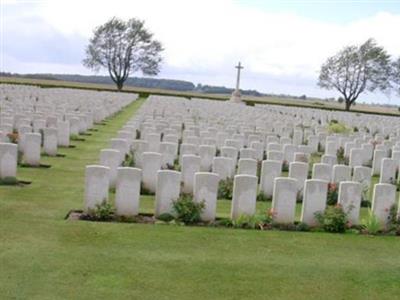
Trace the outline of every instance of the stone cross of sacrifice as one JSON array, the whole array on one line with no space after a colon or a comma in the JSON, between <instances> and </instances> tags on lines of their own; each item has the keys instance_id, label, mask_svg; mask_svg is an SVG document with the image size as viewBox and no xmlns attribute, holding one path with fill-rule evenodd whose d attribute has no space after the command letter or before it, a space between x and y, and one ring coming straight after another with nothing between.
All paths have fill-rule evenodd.
<instances>
[{"instance_id":1,"label":"stone cross of sacrifice","mask_svg":"<svg viewBox=\"0 0 400 300\"><path fill-rule=\"evenodd\" d=\"M243 67L240 62L239 62L237 66L234 67L238 69L237 74L236 86L236 90L239 90L240 78L240 73L242 68L243 70Z\"/></svg>"}]
</instances>

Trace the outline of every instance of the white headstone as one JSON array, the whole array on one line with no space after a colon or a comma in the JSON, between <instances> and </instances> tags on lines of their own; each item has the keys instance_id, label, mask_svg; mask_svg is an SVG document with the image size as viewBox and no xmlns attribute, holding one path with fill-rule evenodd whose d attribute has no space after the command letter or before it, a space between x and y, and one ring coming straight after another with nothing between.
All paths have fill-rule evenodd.
<instances>
[{"instance_id":1,"label":"white headstone","mask_svg":"<svg viewBox=\"0 0 400 300\"><path fill-rule=\"evenodd\" d=\"M0 143L0 179L5 179L3 178L9 177L16 178L17 171L18 149L18 148L16 144L8 143Z\"/></svg>"},{"instance_id":2,"label":"white headstone","mask_svg":"<svg viewBox=\"0 0 400 300\"><path fill-rule=\"evenodd\" d=\"M115 198L116 214L120 216L125 216L129 217L138 215L139 213L140 194L141 178L141 170L136 168L125 167L121 167L117 169L117 174L116 193Z\"/></svg>"},{"instance_id":3,"label":"white headstone","mask_svg":"<svg viewBox=\"0 0 400 300\"><path fill-rule=\"evenodd\" d=\"M254 215L256 211L257 183L257 177L249 175L235 175L234 180L233 193L231 211L231 218L234 220L238 219L241 215L245 215L250 216Z\"/></svg>"},{"instance_id":4,"label":"white headstone","mask_svg":"<svg viewBox=\"0 0 400 300\"><path fill-rule=\"evenodd\" d=\"M301 217L301 221L309 225L310 226L314 226L318 223L315 217L315 213L321 213L325 212L327 195L328 182L323 180L314 179L310 179L305 181L305 185L304 192L302 210Z\"/></svg>"},{"instance_id":5,"label":"white headstone","mask_svg":"<svg viewBox=\"0 0 400 300\"><path fill-rule=\"evenodd\" d=\"M339 186L338 200L338 204L341 205L343 210L347 215L348 220L353 224L356 225L359 223L359 219L361 200L362 190L362 186L359 182L346 181L342 181Z\"/></svg>"},{"instance_id":6,"label":"white headstone","mask_svg":"<svg viewBox=\"0 0 400 300\"><path fill-rule=\"evenodd\" d=\"M278 223L293 223L295 219L295 214L297 194L297 179L292 178L277 177L274 181L274 187L272 205L272 210L273 220Z\"/></svg>"},{"instance_id":7,"label":"white headstone","mask_svg":"<svg viewBox=\"0 0 400 300\"><path fill-rule=\"evenodd\" d=\"M109 168L107 167L95 165L86 166L85 177L85 200L84 211L89 212L92 210L96 209L96 206L108 201L109 183Z\"/></svg>"},{"instance_id":8,"label":"white headstone","mask_svg":"<svg viewBox=\"0 0 400 300\"><path fill-rule=\"evenodd\" d=\"M204 201L205 207L201 214L201 220L208 222L215 220L216 212L217 199L218 189L219 175L214 173L202 172L196 172L194 178L194 201L198 203Z\"/></svg>"},{"instance_id":9,"label":"white headstone","mask_svg":"<svg viewBox=\"0 0 400 300\"><path fill-rule=\"evenodd\" d=\"M273 193L274 185L274 179L280 176L281 176L282 170L282 162L280 161L267 160L262 162L261 172L260 185L260 190L265 196L269 198L272 197Z\"/></svg>"},{"instance_id":10,"label":"white headstone","mask_svg":"<svg viewBox=\"0 0 400 300\"><path fill-rule=\"evenodd\" d=\"M181 173L176 171L168 170L158 170L157 173L157 185L155 201L155 216L157 217L164 213L173 213L173 202L178 200L180 193Z\"/></svg>"},{"instance_id":11,"label":"white headstone","mask_svg":"<svg viewBox=\"0 0 400 300\"><path fill-rule=\"evenodd\" d=\"M373 198L372 203L372 210L374 214L380 222L382 226L386 227L389 221L390 211L391 207L395 204L396 196L396 188L394 185L383 183L379 183L374 186Z\"/></svg>"},{"instance_id":12,"label":"white headstone","mask_svg":"<svg viewBox=\"0 0 400 300\"><path fill-rule=\"evenodd\" d=\"M194 176L196 172L200 172L200 158L199 156L191 155L183 155L182 160L182 167L181 165L182 177L183 187L182 189L183 193L190 194L194 193L193 192Z\"/></svg>"},{"instance_id":13,"label":"white headstone","mask_svg":"<svg viewBox=\"0 0 400 300\"><path fill-rule=\"evenodd\" d=\"M153 152L144 152L142 155L142 177L143 187L150 192L153 193L156 191L157 173L161 168L161 158L162 158L161 154Z\"/></svg>"}]
</instances>

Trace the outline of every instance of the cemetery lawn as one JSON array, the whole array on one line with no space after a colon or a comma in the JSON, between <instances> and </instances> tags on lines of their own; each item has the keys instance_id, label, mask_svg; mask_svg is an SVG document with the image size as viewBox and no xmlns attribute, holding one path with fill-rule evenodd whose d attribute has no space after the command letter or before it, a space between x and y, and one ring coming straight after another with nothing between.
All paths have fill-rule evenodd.
<instances>
[{"instance_id":1,"label":"cemetery lawn","mask_svg":"<svg viewBox=\"0 0 400 300\"><path fill-rule=\"evenodd\" d=\"M84 166L97 163L100 149L107 147L109 139L116 136L116 132L131 116L144 100L140 99L103 125L96 126L97 132L92 132L92 136L83 136L87 141L73 142L77 147L59 150L67 157L43 158L43 163L52 165L51 169L18 168L18 179L34 181L31 185L23 187L0 186L0 299L206 299L397 299L400 294L400 238L360 236L355 234L339 234L265 231L158 225L103 223L63 220L69 209L82 209L84 186ZM230 202L221 199L218 203L218 216L229 216ZM153 211L153 196L143 196L141 206L142 212ZM258 203L259 209L265 210L269 203Z\"/></svg>"}]
</instances>

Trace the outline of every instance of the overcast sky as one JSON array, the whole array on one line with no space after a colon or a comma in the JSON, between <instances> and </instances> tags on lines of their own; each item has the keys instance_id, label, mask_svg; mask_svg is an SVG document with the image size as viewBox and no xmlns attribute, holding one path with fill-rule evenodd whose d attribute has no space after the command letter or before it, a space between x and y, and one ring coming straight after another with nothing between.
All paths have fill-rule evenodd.
<instances>
[{"instance_id":1,"label":"overcast sky","mask_svg":"<svg viewBox=\"0 0 400 300\"><path fill-rule=\"evenodd\" d=\"M129 0L88 1L80 0L26 1L0 0L1 10L1 52L0 63L1 71L24 73L58 73L93 74L90 70L84 68L81 63L87 42L95 27L115 16L125 19L133 17L145 20L146 25L163 44L165 49L162 70L158 77L188 80L197 83L234 87L235 81L235 65L240 60L244 66L241 88L256 89L263 92L316 96L321 97L338 96L338 94L319 89L316 84L320 66L325 60L346 45L359 44L372 37L394 57L400 56L400 1L263 1L251 0L235 1L221 0L171 1ZM384 103L400 104L400 98L376 94L363 96L362 100Z\"/></svg>"}]
</instances>

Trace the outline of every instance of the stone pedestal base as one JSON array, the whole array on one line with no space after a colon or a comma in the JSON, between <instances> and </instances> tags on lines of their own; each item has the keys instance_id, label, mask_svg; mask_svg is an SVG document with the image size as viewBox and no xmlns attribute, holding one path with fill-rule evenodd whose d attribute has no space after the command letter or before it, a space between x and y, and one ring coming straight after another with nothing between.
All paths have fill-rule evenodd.
<instances>
[{"instance_id":1,"label":"stone pedestal base","mask_svg":"<svg viewBox=\"0 0 400 300\"><path fill-rule=\"evenodd\" d=\"M231 103L239 103L243 104L241 97L241 94L239 90L235 90L232 94L230 100Z\"/></svg>"}]
</instances>

